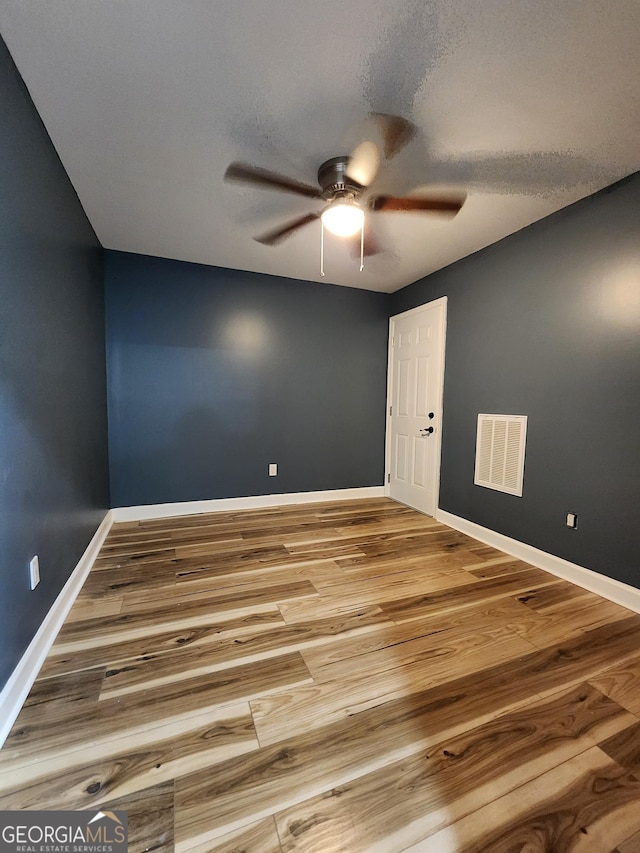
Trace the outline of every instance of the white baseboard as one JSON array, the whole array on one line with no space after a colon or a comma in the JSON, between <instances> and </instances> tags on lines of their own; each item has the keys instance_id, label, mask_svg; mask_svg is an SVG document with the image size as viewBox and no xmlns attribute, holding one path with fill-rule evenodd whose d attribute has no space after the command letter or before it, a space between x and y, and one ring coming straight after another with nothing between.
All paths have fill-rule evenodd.
<instances>
[{"instance_id":1,"label":"white baseboard","mask_svg":"<svg viewBox=\"0 0 640 853\"><path fill-rule=\"evenodd\" d=\"M48 612L34 637L7 682L0 695L0 748L2 747L52 645L95 560L112 524L112 512L108 511L69 578Z\"/></svg>"},{"instance_id":2,"label":"white baseboard","mask_svg":"<svg viewBox=\"0 0 640 853\"><path fill-rule=\"evenodd\" d=\"M111 510L114 522L136 521L184 515L273 507L286 505L356 499L384 497L384 486L379 486L342 489L325 491L303 492L195 501L122 507Z\"/></svg>"},{"instance_id":3,"label":"white baseboard","mask_svg":"<svg viewBox=\"0 0 640 853\"><path fill-rule=\"evenodd\" d=\"M634 587L558 557L443 510L438 509L435 516L437 520L484 543L546 571L637 613L640 613L640 590Z\"/></svg>"}]
</instances>

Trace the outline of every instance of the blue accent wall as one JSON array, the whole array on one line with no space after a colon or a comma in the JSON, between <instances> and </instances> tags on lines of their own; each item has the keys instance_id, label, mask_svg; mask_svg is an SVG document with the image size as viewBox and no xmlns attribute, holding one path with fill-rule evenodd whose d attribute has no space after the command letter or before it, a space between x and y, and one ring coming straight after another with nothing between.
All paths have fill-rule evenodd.
<instances>
[{"instance_id":1,"label":"blue accent wall","mask_svg":"<svg viewBox=\"0 0 640 853\"><path fill-rule=\"evenodd\" d=\"M640 172L392 295L392 315L443 296L448 296L448 312L440 505L442 509L616 579L640 588L640 177ZM528 426L523 498L515 497L480 487L473 484L477 413L527 414ZM568 511L578 513L578 527L575 531L564 526Z\"/></svg>"},{"instance_id":2,"label":"blue accent wall","mask_svg":"<svg viewBox=\"0 0 640 853\"><path fill-rule=\"evenodd\" d=\"M102 251L4 43L0 39L0 687L4 685L103 518L109 503L108 484ZM42 581L35 591L29 589L28 562L36 553L39 557Z\"/></svg>"},{"instance_id":3,"label":"blue accent wall","mask_svg":"<svg viewBox=\"0 0 640 853\"><path fill-rule=\"evenodd\" d=\"M113 506L119 506L381 485L383 481L388 310L389 295L110 251L105 257L111 491ZM268 477L268 463L278 464L278 477Z\"/></svg>"}]
</instances>

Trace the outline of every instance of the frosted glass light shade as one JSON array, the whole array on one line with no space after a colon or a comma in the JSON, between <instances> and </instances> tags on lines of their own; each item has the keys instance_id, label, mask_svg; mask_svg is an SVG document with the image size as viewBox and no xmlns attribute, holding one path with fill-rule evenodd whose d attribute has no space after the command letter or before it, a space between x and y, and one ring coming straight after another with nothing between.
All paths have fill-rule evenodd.
<instances>
[{"instance_id":1,"label":"frosted glass light shade","mask_svg":"<svg viewBox=\"0 0 640 853\"><path fill-rule=\"evenodd\" d=\"M361 230L364 222L364 210L357 205L351 202L336 202L327 206L323 211L321 217L324 226L335 235L343 237L351 236Z\"/></svg>"}]
</instances>

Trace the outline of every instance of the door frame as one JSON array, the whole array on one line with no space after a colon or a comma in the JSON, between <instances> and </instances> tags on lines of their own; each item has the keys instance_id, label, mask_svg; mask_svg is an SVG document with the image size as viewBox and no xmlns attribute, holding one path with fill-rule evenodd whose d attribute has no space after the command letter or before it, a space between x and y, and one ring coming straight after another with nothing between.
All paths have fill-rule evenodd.
<instances>
[{"instance_id":1,"label":"door frame","mask_svg":"<svg viewBox=\"0 0 640 853\"><path fill-rule=\"evenodd\" d=\"M439 361L440 365L439 374L437 378L439 389L439 399L437 409L439 428L432 437L436 439L436 447L433 488L433 502L437 512L439 508L439 495L441 460L443 415L443 399L446 343L447 321L447 297L444 296L395 315L389 317L388 348L386 412L384 492L386 497L390 497L391 445L391 421L390 408L392 403L394 387L393 354L393 342L394 324L396 320L409 316L426 308L441 307L443 312L442 336L440 357Z\"/></svg>"}]
</instances>

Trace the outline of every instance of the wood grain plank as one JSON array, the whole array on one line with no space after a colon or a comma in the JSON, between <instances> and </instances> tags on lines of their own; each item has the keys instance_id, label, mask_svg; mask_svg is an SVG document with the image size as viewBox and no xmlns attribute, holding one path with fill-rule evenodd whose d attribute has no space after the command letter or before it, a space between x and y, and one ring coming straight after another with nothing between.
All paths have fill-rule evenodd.
<instances>
[{"instance_id":1,"label":"wood grain plank","mask_svg":"<svg viewBox=\"0 0 640 853\"><path fill-rule=\"evenodd\" d=\"M466 693L458 684L455 689L430 691L396 701L387 706L366 711L327 726L284 739L249 755L218 764L215 776L208 772L191 774L176 780L176 849L180 851L216 838L243 827L253 819L260 819L413 754L444 737L451 737L514 707L513 690L501 696L497 702L487 700L480 709L476 701L476 688Z\"/></svg>"},{"instance_id":2,"label":"wood grain plank","mask_svg":"<svg viewBox=\"0 0 640 853\"><path fill-rule=\"evenodd\" d=\"M99 571L102 569L112 569L115 565L120 566L126 563L132 565L138 565L143 566L145 563L169 560L176 556L174 548L163 548L161 547L138 553L126 557L118 556L105 556L99 555L93 564L92 571Z\"/></svg>"},{"instance_id":3,"label":"wood grain plank","mask_svg":"<svg viewBox=\"0 0 640 853\"><path fill-rule=\"evenodd\" d=\"M633 834L633 836L620 843L615 850L611 851L611 853L640 853L640 832L638 832Z\"/></svg>"},{"instance_id":4,"label":"wood grain plank","mask_svg":"<svg viewBox=\"0 0 640 853\"><path fill-rule=\"evenodd\" d=\"M380 606L376 604L362 604L350 602L343 602L339 599L328 597L318 596L314 598L301 599L295 602L289 602L278 605L278 609L287 624L292 625L322 619L341 618L359 608L374 611L380 615L384 620L389 621L387 617L383 615Z\"/></svg>"},{"instance_id":5,"label":"wood grain plank","mask_svg":"<svg viewBox=\"0 0 640 853\"><path fill-rule=\"evenodd\" d=\"M358 545L350 542L343 542L339 540L329 541L309 541L297 543L289 543L287 550L290 555L299 559L303 557L322 559L334 560L340 557L351 556L362 556L363 552Z\"/></svg>"},{"instance_id":6,"label":"wood grain plank","mask_svg":"<svg viewBox=\"0 0 640 853\"><path fill-rule=\"evenodd\" d=\"M142 655L122 661L111 661L108 665L100 699L118 696L138 690L176 682L180 680L218 671L229 667L272 658L288 653L327 644L340 638L370 633L382 624L390 624L377 608L365 608L337 618L312 621L305 624L273 626L268 631L221 638L217 636L209 637L210 642L187 645L183 644L159 655L154 652L147 652Z\"/></svg>"},{"instance_id":7,"label":"wood grain plank","mask_svg":"<svg viewBox=\"0 0 640 853\"><path fill-rule=\"evenodd\" d=\"M461 677L457 665L449 667L451 677L434 686L430 675L421 676L421 665L400 669L394 677L391 673L385 677L387 692L376 673L353 683L338 682L318 683L291 691L284 690L266 700L254 700L251 704L260 744L274 743L294 730L294 726L304 729L377 708L383 713L389 703L388 713L393 715L393 702L410 701L414 691L416 703L426 696L447 696L460 690L462 694L490 691L496 703L505 693L513 703L532 695L550 695L555 691L580 683L597 671L606 669L611 661L633 655L640 636L640 616L583 635L563 645L512 657L506 640L501 647L498 641L490 647L492 655L497 652L507 661L495 665L495 660L482 655L486 666ZM479 708L481 696L476 699Z\"/></svg>"},{"instance_id":8,"label":"wood grain plank","mask_svg":"<svg viewBox=\"0 0 640 853\"><path fill-rule=\"evenodd\" d=\"M399 573L410 573L421 572L425 579L440 576L459 573L462 569L457 555L437 553L430 555L415 555L408 557L403 554L373 558L362 555L356 556L336 557L335 562L344 572L345 579L357 579L364 580Z\"/></svg>"},{"instance_id":9,"label":"wood grain plank","mask_svg":"<svg viewBox=\"0 0 640 853\"><path fill-rule=\"evenodd\" d=\"M380 691L384 692L386 679L396 670L405 670L407 678L412 676L414 665L418 665L421 679L430 678L434 684L495 664L531 653L533 649L532 645L497 621L477 619L466 625L454 626L442 631L420 632L420 636L406 636L404 640L383 647L334 661L312 671L315 683L353 683L356 679L372 675L379 675ZM313 651L305 652L304 657L307 662L313 658Z\"/></svg>"},{"instance_id":10,"label":"wood grain plank","mask_svg":"<svg viewBox=\"0 0 640 853\"><path fill-rule=\"evenodd\" d=\"M198 624L194 626L161 633L154 633L129 640L117 641L108 644L88 645L84 648L64 654L53 649L42 668L39 675L40 680L85 670L98 666L106 668L111 660L121 661L151 655L156 656L180 648L198 647L224 638L237 639L249 634L254 635L261 631L267 631L285 624L278 608L263 612L259 612L206 624Z\"/></svg>"},{"instance_id":11,"label":"wood grain plank","mask_svg":"<svg viewBox=\"0 0 640 853\"><path fill-rule=\"evenodd\" d=\"M631 655L623 662L595 675L590 680L597 688L636 715L640 717L640 654Z\"/></svg>"},{"instance_id":12,"label":"wood grain plank","mask_svg":"<svg viewBox=\"0 0 640 853\"><path fill-rule=\"evenodd\" d=\"M180 549L178 554L174 549L146 554L141 563L141 557L126 559L120 556L102 557L94 570L99 574L117 572L150 571L171 570L173 566L212 569L227 566L229 570L237 570L246 567L257 568L267 565L281 563L286 564L291 558L283 543L273 542L262 544L256 541L249 546L243 538L237 540L219 543L198 542Z\"/></svg>"},{"instance_id":13,"label":"wood grain plank","mask_svg":"<svg viewBox=\"0 0 640 853\"><path fill-rule=\"evenodd\" d=\"M453 842L458 853L505 853L518 850L553 851L557 853L607 853L613 844L626 839L637 824L640 807L640 780L613 762L597 748L593 747L446 828L428 838L429 845L435 850L448 850ZM407 852L418 853L426 848L421 841L417 847L405 848Z\"/></svg>"},{"instance_id":14,"label":"wood grain plank","mask_svg":"<svg viewBox=\"0 0 640 853\"><path fill-rule=\"evenodd\" d=\"M142 589L138 590L129 590L125 596L120 613L124 615L142 614L149 611L154 611L169 600L178 608L187 607L199 600L204 601L235 593L240 594L252 592L273 582L279 586L286 582L308 580L307 573L303 572L298 574L296 568L274 580L283 570L281 566L274 566L272 572L270 569L250 570L224 576L219 579L210 579L204 576L190 578L187 582L181 583L175 579L164 585L155 587L152 591ZM248 584L253 585L247 590Z\"/></svg>"},{"instance_id":15,"label":"wood grain plank","mask_svg":"<svg viewBox=\"0 0 640 853\"><path fill-rule=\"evenodd\" d=\"M548 609L567 604L587 598L591 595L588 591L563 580L558 579L558 583L552 586L542 587L517 597L520 602L536 612L544 614Z\"/></svg>"},{"instance_id":16,"label":"wood grain plank","mask_svg":"<svg viewBox=\"0 0 640 853\"><path fill-rule=\"evenodd\" d=\"M640 718L640 654L631 656L625 661L602 672L590 679L591 683L604 693Z\"/></svg>"},{"instance_id":17,"label":"wood grain plank","mask_svg":"<svg viewBox=\"0 0 640 853\"><path fill-rule=\"evenodd\" d=\"M270 817L237 830L211 841L188 848L188 853L282 853L280 842L274 819Z\"/></svg>"},{"instance_id":18,"label":"wood grain plank","mask_svg":"<svg viewBox=\"0 0 640 853\"><path fill-rule=\"evenodd\" d=\"M91 597L86 597L81 593L74 603L65 620L67 623L71 622L116 615L120 612L124 599L122 596L111 597L107 599L103 599L97 600Z\"/></svg>"},{"instance_id":19,"label":"wood grain plank","mask_svg":"<svg viewBox=\"0 0 640 853\"><path fill-rule=\"evenodd\" d=\"M631 725L610 738L600 743L600 748L615 761L622 766L629 770L636 771L640 771L640 720Z\"/></svg>"},{"instance_id":20,"label":"wood grain plank","mask_svg":"<svg viewBox=\"0 0 640 853\"><path fill-rule=\"evenodd\" d=\"M583 633L587 633L595 628L605 626L625 619L632 615L630 611L612 602L603 601L596 603L588 599L580 598L569 604L556 608L550 608L544 609L545 624L534 627L528 632L528 639L536 646L542 648L561 643L570 638Z\"/></svg>"},{"instance_id":21,"label":"wood grain plank","mask_svg":"<svg viewBox=\"0 0 640 853\"><path fill-rule=\"evenodd\" d=\"M174 525L161 530L146 530L139 527L136 535L129 534L123 536L116 533L110 534L101 549L101 557L119 556L130 557L138 553L160 548L171 547L196 543L201 544L207 543L217 545L235 544L242 541L242 534L233 523L222 524L213 524L193 526L182 529Z\"/></svg>"},{"instance_id":22,"label":"wood grain plank","mask_svg":"<svg viewBox=\"0 0 640 853\"><path fill-rule=\"evenodd\" d=\"M125 594L135 589L141 589L148 598L151 589L167 585L169 583L175 583L175 573L171 560L163 563L149 563L144 566L137 565L124 567L115 567L105 571L91 572L82 588L82 596L109 602L109 597L114 597L115 601L122 601ZM111 614L93 613L88 614L88 618L97 618L101 616Z\"/></svg>"},{"instance_id":23,"label":"wood grain plank","mask_svg":"<svg viewBox=\"0 0 640 853\"><path fill-rule=\"evenodd\" d=\"M315 589L309 581L298 581L291 583L231 592L227 590L219 594L213 593L206 597L198 597L191 600L182 599L179 603L161 604L151 611L134 614L124 613L111 617L68 624L63 626L52 649L52 654L66 654L97 645L106 645L112 642L145 637L154 632L162 632L209 623L213 614L217 619L224 613L235 616L273 610L278 603L293 599L318 595Z\"/></svg>"},{"instance_id":24,"label":"wood grain plank","mask_svg":"<svg viewBox=\"0 0 640 853\"><path fill-rule=\"evenodd\" d=\"M52 678L38 678L34 684L21 711L21 724L46 723L50 724L69 713L69 709L86 706L98 700L104 679L105 667L97 667Z\"/></svg>"},{"instance_id":25,"label":"wood grain plank","mask_svg":"<svg viewBox=\"0 0 640 853\"><path fill-rule=\"evenodd\" d=\"M518 593L537 587L552 585L558 582L555 577L538 569L533 569L479 581L468 575L470 582L454 587L445 587L429 593L395 600L380 602L384 612L397 622L475 605L480 597L483 601L493 601L503 597L511 597Z\"/></svg>"},{"instance_id":26,"label":"wood grain plank","mask_svg":"<svg viewBox=\"0 0 640 853\"><path fill-rule=\"evenodd\" d=\"M435 525L429 529L423 529L413 533L378 538L371 541L364 541L361 547L365 554L372 557L397 553L401 550L408 556L414 553L426 555L443 551L449 553L465 548L468 543L468 537L456 531L441 525Z\"/></svg>"},{"instance_id":27,"label":"wood grain plank","mask_svg":"<svg viewBox=\"0 0 640 853\"><path fill-rule=\"evenodd\" d=\"M228 571L228 566L220 567L215 569L203 568L179 570L176 575L175 591L178 595L187 592L192 594L202 590L216 589L222 591L230 587L238 589L243 585L285 584L295 580L307 580L317 587L317 583L341 577L341 573L333 561L320 558L302 559L291 557L286 560L256 568L250 565ZM129 611L132 601L131 596L127 603Z\"/></svg>"},{"instance_id":28,"label":"wood grain plank","mask_svg":"<svg viewBox=\"0 0 640 853\"><path fill-rule=\"evenodd\" d=\"M632 717L593 688L582 685L549 700L533 703L528 707L497 718L456 737L442 741L403 760L323 793L277 814L276 819L284 851L300 853L322 853L327 850L347 850L351 853L401 850L486 805L592 746L607 732L618 733Z\"/></svg>"},{"instance_id":29,"label":"wood grain plank","mask_svg":"<svg viewBox=\"0 0 640 853\"><path fill-rule=\"evenodd\" d=\"M128 815L128 853L174 853L173 801L173 783L165 783L136 793L110 801L104 805L104 810L126 810Z\"/></svg>"},{"instance_id":30,"label":"wood grain plank","mask_svg":"<svg viewBox=\"0 0 640 853\"><path fill-rule=\"evenodd\" d=\"M479 634L469 637L460 634L446 643L432 637L421 638L344 662L328 665L323 671L331 670L325 681L316 676L312 685L294 690L281 690L274 696L252 700L251 705L260 744L272 744L293 732L308 731L312 729L436 686L481 670L482 662L492 661L493 665L525 657L532 647L526 641L514 636L497 639ZM363 658L375 658L365 664Z\"/></svg>"},{"instance_id":31,"label":"wood grain plank","mask_svg":"<svg viewBox=\"0 0 640 853\"><path fill-rule=\"evenodd\" d=\"M368 513L383 513L385 517L410 518L416 514L410 508L405 505L387 498L379 497L377 498L364 498L347 501L341 500L315 503L314 510L320 517L345 518Z\"/></svg>"},{"instance_id":32,"label":"wood grain plank","mask_svg":"<svg viewBox=\"0 0 640 853\"><path fill-rule=\"evenodd\" d=\"M90 749L80 744L75 748L53 749L36 754L31 753L23 757L18 754L0 756L0 789L7 805L11 803L20 808L33 807L53 807L53 802L75 809L74 803L96 802L104 798L102 791L113 787L108 769L113 766L116 774L120 772L120 760L129 768L127 784L148 772L142 765L146 757L165 753L165 744L176 744L183 754L181 762L187 762L193 770L200 760L197 754L189 752L189 745L194 742L194 732L212 732L206 739L205 748L211 757L221 761L255 747L246 730L249 709L246 701L238 704L203 709L195 713L188 712L163 719L156 724L123 731L113 737L102 737L98 733L90 744ZM133 755L139 757L132 765L128 763ZM80 788L87 774L85 789ZM150 775L154 778L155 768L154 763Z\"/></svg>"},{"instance_id":33,"label":"wood grain plank","mask_svg":"<svg viewBox=\"0 0 640 853\"><path fill-rule=\"evenodd\" d=\"M415 543L418 537L430 537L424 541L432 545L437 535L443 536L441 531L447 528L432 529L425 522L419 521L410 526L380 520L373 524L368 520L354 519L350 523L340 527L325 527L305 534L291 531L282 537L282 542L288 550L303 546L323 543L335 545L337 542L360 549L366 549L370 552L368 556L373 556L375 551L379 551L381 556L397 555L399 550L405 550L408 546L414 553L420 550ZM432 547L431 551L435 553L438 549ZM405 557L410 556L406 552Z\"/></svg>"},{"instance_id":34,"label":"wood grain plank","mask_svg":"<svg viewBox=\"0 0 640 853\"><path fill-rule=\"evenodd\" d=\"M220 709L265 692L276 692L296 684L308 683L311 679L303 660L298 652L266 661L232 668L221 672L180 681L170 687L164 685L134 694L124 706L117 697L94 703L90 706L70 710L55 728L40 722L23 725L19 715L0 754L0 770L8 764L23 764L27 761L54 753L71 752L80 749L83 742L94 743L98 739L105 741L115 740L127 734L142 733L147 729L159 726L171 718L181 716L195 716L205 708L216 706Z\"/></svg>"},{"instance_id":35,"label":"wood grain plank","mask_svg":"<svg viewBox=\"0 0 640 853\"><path fill-rule=\"evenodd\" d=\"M489 561L506 556L503 552L493 547L480 542L470 537L467 537L467 542L466 549L475 555L478 560Z\"/></svg>"},{"instance_id":36,"label":"wood grain plank","mask_svg":"<svg viewBox=\"0 0 640 853\"><path fill-rule=\"evenodd\" d=\"M347 570L342 577L337 573L318 588L321 593L341 597L345 595L358 595L367 596L373 594L380 600L397 598L396 588L404 591L405 595L411 595L421 580L428 590L434 590L473 583L475 578L451 562L447 565L446 558L441 558L430 563L429 558L422 558L412 564L405 563L404 569L400 571L373 571Z\"/></svg>"},{"instance_id":37,"label":"wood grain plank","mask_svg":"<svg viewBox=\"0 0 640 853\"><path fill-rule=\"evenodd\" d=\"M322 674L322 669L330 664L358 656L421 637L437 635L443 637L453 630L477 631L488 630L495 636L507 637L516 634L526 640L531 629L547 623L545 617L532 613L512 599L507 598L494 602L482 603L470 607L399 624L383 625L366 635L355 638L347 638L319 647L304 651L304 658L313 675L320 680L327 680Z\"/></svg>"},{"instance_id":38,"label":"wood grain plank","mask_svg":"<svg viewBox=\"0 0 640 853\"><path fill-rule=\"evenodd\" d=\"M106 749L95 749L90 759L84 751L74 758L81 763L66 762L68 769L57 773L54 783L49 776L56 762L43 760L23 767L21 771L13 774L14 789L0 793L0 809L35 809L46 803L46 809L74 810L95 807L115 797L119 798L170 781L179 776L205 769L221 761L255 750L259 747L248 704L227 709L227 714L209 714L196 716L178 735L170 725L156 730L152 741L133 748L123 741L111 743L112 753L105 755Z\"/></svg>"},{"instance_id":39,"label":"wood grain plank","mask_svg":"<svg viewBox=\"0 0 640 853\"><path fill-rule=\"evenodd\" d=\"M243 823L247 814L270 813L279 806L301 802L312 794L314 786L318 793L347 783L432 745L442 738L451 737L493 718L496 704L483 694L483 708L476 703L477 689L466 694L460 683L448 693L442 689L417 695L412 706L406 700L397 702L383 713L375 709L313 733L282 741L257 753L219 767L219 774L215 781L203 774L181 780L177 798L187 809L179 808L178 813L187 821L179 831L185 838L202 830L206 835L216 835L212 822L226 827L235 822ZM215 815L206 810L206 803L216 802ZM504 709L509 708L504 689L498 703L505 702Z\"/></svg>"},{"instance_id":40,"label":"wood grain plank","mask_svg":"<svg viewBox=\"0 0 640 853\"><path fill-rule=\"evenodd\" d=\"M450 591L456 588L471 586L474 582L474 578L466 572L460 571L455 573L447 572L441 574L437 573L428 578L422 577L417 571L415 575L407 573L396 573L366 580L348 578L344 581L327 584L320 580L316 587L321 598L329 599L333 602L339 601L341 605L355 607L373 604L389 605L389 611L394 602L416 597L417 593L435 594L444 590ZM395 611L391 618L398 621Z\"/></svg>"},{"instance_id":41,"label":"wood grain plank","mask_svg":"<svg viewBox=\"0 0 640 853\"><path fill-rule=\"evenodd\" d=\"M533 568L530 564L519 560L511 560L497 559L480 566L476 563L469 565L463 565L462 568L480 580L488 579L523 571L527 571Z\"/></svg>"}]
</instances>

